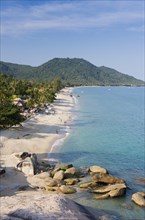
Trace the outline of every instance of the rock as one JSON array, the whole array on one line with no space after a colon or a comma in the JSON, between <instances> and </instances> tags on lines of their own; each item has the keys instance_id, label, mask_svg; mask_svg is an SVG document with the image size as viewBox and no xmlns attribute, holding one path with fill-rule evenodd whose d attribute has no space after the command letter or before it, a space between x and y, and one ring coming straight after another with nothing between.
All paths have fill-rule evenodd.
<instances>
[{"instance_id":1,"label":"rock","mask_svg":"<svg viewBox=\"0 0 145 220\"><path fill-rule=\"evenodd\" d=\"M25 158L26 158L31 156L32 155L27 152L23 152L20 156L23 161Z\"/></svg>"},{"instance_id":2,"label":"rock","mask_svg":"<svg viewBox=\"0 0 145 220\"><path fill-rule=\"evenodd\" d=\"M105 193L107 194L101 194L95 195L95 198L98 199L105 199L109 198L109 193Z\"/></svg>"},{"instance_id":3,"label":"rock","mask_svg":"<svg viewBox=\"0 0 145 220\"><path fill-rule=\"evenodd\" d=\"M4 168L0 168L0 175L7 173L6 172Z\"/></svg>"},{"instance_id":4,"label":"rock","mask_svg":"<svg viewBox=\"0 0 145 220\"><path fill-rule=\"evenodd\" d=\"M31 156L31 154L27 152L21 152L17 153L12 154L17 158L21 160L25 160L24 159Z\"/></svg>"},{"instance_id":5,"label":"rock","mask_svg":"<svg viewBox=\"0 0 145 220\"><path fill-rule=\"evenodd\" d=\"M104 216L99 216L99 219L97 220L118 220L118 217L113 215L102 215Z\"/></svg>"},{"instance_id":6,"label":"rock","mask_svg":"<svg viewBox=\"0 0 145 220\"><path fill-rule=\"evenodd\" d=\"M122 179L118 179L120 178L107 174L97 173L93 173L95 174L92 174L92 177L93 181L100 183L111 184L121 183L125 183L126 182Z\"/></svg>"},{"instance_id":7,"label":"rock","mask_svg":"<svg viewBox=\"0 0 145 220\"><path fill-rule=\"evenodd\" d=\"M72 177L80 178L84 177L84 174L79 170L74 167L70 167L72 168L68 168L65 172L65 178L74 178Z\"/></svg>"},{"instance_id":8,"label":"rock","mask_svg":"<svg viewBox=\"0 0 145 220\"><path fill-rule=\"evenodd\" d=\"M54 187L58 185L58 184L57 180L53 179L51 180L47 183L48 188L49 187Z\"/></svg>"},{"instance_id":9,"label":"rock","mask_svg":"<svg viewBox=\"0 0 145 220\"><path fill-rule=\"evenodd\" d=\"M49 187L54 187L58 186L58 187L62 185L66 185L66 182L62 180L53 179L49 181L47 181L46 185Z\"/></svg>"},{"instance_id":10,"label":"rock","mask_svg":"<svg viewBox=\"0 0 145 220\"><path fill-rule=\"evenodd\" d=\"M96 188L91 190L91 192L101 193L105 193L109 192L113 190L125 188L126 190L126 185L124 184L112 184L114 185L110 185L99 187Z\"/></svg>"},{"instance_id":11,"label":"rock","mask_svg":"<svg viewBox=\"0 0 145 220\"><path fill-rule=\"evenodd\" d=\"M100 198L98 199L102 198L106 198L110 197L112 198L121 196L125 194L126 189L126 185L124 184L112 184L114 185L110 185L101 187L97 187L96 189L92 189L91 192L96 193L103 194L101 195L97 195L96 197L97 199Z\"/></svg>"},{"instance_id":12,"label":"rock","mask_svg":"<svg viewBox=\"0 0 145 220\"><path fill-rule=\"evenodd\" d=\"M33 162L31 158L29 157L30 158L26 158L25 161L23 161L17 164L17 169L23 172L26 176L33 175L35 174L35 170Z\"/></svg>"},{"instance_id":13,"label":"rock","mask_svg":"<svg viewBox=\"0 0 145 220\"><path fill-rule=\"evenodd\" d=\"M60 169L65 171L70 168L74 166L71 164L63 164L65 165L61 165L60 168Z\"/></svg>"},{"instance_id":14,"label":"rock","mask_svg":"<svg viewBox=\"0 0 145 220\"><path fill-rule=\"evenodd\" d=\"M46 191L50 191L53 192L57 190L57 187L46 187L45 189Z\"/></svg>"},{"instance_id":15,"label":"rock","mask_svg":"<svg viewBox=\"0 0 145 220\"><path fill-rule=\"evenodd\" d=\"M67 185L74 185L79 182L79 179L77 178L71 178L63 180L65 181Z\"/></svg>"},{"instance_id":16,"label":"rock","mask_svg":"<svg viewBox=\"0 0 145 220\"><path fill-rule=\"evenodd\" d=\"M72 168L68 168L65 172L65 174L69 173L70 174L75 175L76 171L77 171L75 167L70 167Z\"/></svg>"},{"instance_id":17,"label":"rock","mask_svg":"<svg viewBox=\"0 0 145 220\"><path fill-rule=\"evenodd\" d=\"M71 194L76 192L76 189L73 188L69 186L68 186L63 185L59 188L62 193L67 194Z\"/></svg>"},{"instance_id":18,"label":"rock","mask_svg":"<svg viewBox=\"0 0 145 220\"><path fill-rule=\"evenodd\" d=\"M14 153L13 156L18 160L14 161L13 161L15 165L15 166L18 170L23 172L26 176L31 175L36 175L34 174L38 173L39 169L38 165L37 158L36 154L30 154L27 152L21 152L19 153Z\"/></svg>"},{"instance_id":19,"label":"rock","mask_svg":"<svg viewBox=\"0 0 145 220\"><path fill-rule=\"evenodd\" d=\"M126 190L126 188L119 188L114 190L113 190L109 192L109 196L112 198L122 196L125 194Z\"/></svg>"},{"instance_id":20,"label":"rock","mask_svg":"<svg viewBox=\"0 0 145 220\"><path fill-rule=\"evenodd\" d=\"M45 172L45 174L41 175L43 174L33 175L35 176L29 176L27 177L27 181L30 185L33 189L34 188L36 187L42 189L48 189L46 188L50 185L49 184L52 180L52 178L48 176L46 174ZM46 178L45 175L47 176Z\"/></svg>"},{"instance_id":21,"label":"rock","mask_svg":"<svg viewBox=\"0 0 145 220\"><path fill-rule=\"evenodd\" d=\"M31 195L17 195L1 197L1 210L0 219L3 220L17 220L15 219L22 220L26 219L28 220L32 219L35 220L37 219L42 220L46 219L51 220L63 219L67 220L71 219L76 220L74 219L83 220L87 220L91 219L92 220L96 219L93 215L88 212L84 207L67 198L62 195L52 194L48 193L50 194L39 194Z\"/></svg>"},{"instance_id":22,"label":"rock","mask_svg":"<svg viewBox=\"0 0 145 220\"><path fill-rule=\"evenodd\" d=\"M57 180L57 186L60 187L62 185L66 185L66 182L63 180Z\"/></svg>"},{"instance_id":23,"label":"rock","mask_svg":"<svg viewBox=\"0 0 145 220\"><path fill-rule=\"evenodd\" d=\"M89 169L91 172L96 173L102 173L107 174L108 172L106 169L99 166L93 165L95 166L91 166Z\"/></svg>"},{"instance_id":24,"label":"rock","mask_svg":"<svg viewBox=\"0 0 145 220\"><path fill-rule=\"evenodd\" d=\"M41 173L40 173L36 175L35 176L41 179L48 179L46 178L50 179L51 175L51 173L49 172L43 172ZM52 179L52 178L51 177L51 179Z\"/></svg>"},{"instance_id":25,"label":"rock","mask_svg":"<svg viewBox=\"0 0 145 220\"><path fill-rule=\"evenodd\" d=\"M85 182L80 184L80 188L85 188L92 187L96 187L97 185L97 183L95 182L89 181L91 182Z\"/></svg>"},{"instance_id":26,"label":"rock","mask_svg":"<svg viewBox=\"0 0 145 220\"><path fill-rule=\"evenodd\" d=\"M132 196L132 201L138 205L141 206L145 207L145 193L143 192L136 192L138 193L134 193Z\"/></svg>"},{"instance_id":27,"label":"rock","mask_svg":"<svg viewBox=\"0 0 145 220\"><path fill-rule=\"evenodd\" d=\"M63 180L64 178L64 171L63 170L59 170L59 171L55 173L53 178L59 180Z\"/></svg>"}]
</instances>

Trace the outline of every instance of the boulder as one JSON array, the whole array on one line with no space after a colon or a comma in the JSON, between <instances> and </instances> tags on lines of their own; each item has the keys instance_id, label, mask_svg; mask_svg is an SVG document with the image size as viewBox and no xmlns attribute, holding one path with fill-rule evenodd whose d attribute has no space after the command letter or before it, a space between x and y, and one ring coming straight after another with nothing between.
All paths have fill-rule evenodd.
<instances>
[{"instance_id":1,"label":"boulder","mask_svg":"<svg viewBox=\"0 0 145 220\"><path fill-rule=\"evenodd\" d=\"M47 181L47 186L50 187L56 187L58 184L57 180L54 179L50 180L48 183Z\"/></svg>"},{"instance_id":2,"label":"boulder","mask_svg":"<svg viewBox=\"0 0 145 220\"><path fill-rule=\"evenodd\" d=\"M98 199L105 199L109 198L109 193L105 193L107 194L99 194L95 195L95 198Z\"/></svg>"},{"instance_id":3,"label":"boulder","mask_svg":"<svg viewBox=\"0 0 145 220\"><path fill-rule=\"evenodd\" d=\"M27 152L22 152L18 153L13 153L15 154L11 155L15 157L15 160L13 160L14 165L18 170L23 172L26 176L31 175L35 175L39 170L37 158L36 154L30 154Z\"/></svg>"},{"instance_id":4,"label":"boulder","mask_svg":"<svg viewBox=\"0 0 145 220\"><path fill-rule=\"evenodd\" d=\"M62 170L60 170L55 173L53 178L59 180L63 180L64 178L64 171Z\"/></svg>"},{"instance_id":5,"label":"boulder","mask_svg":"<svg viewBox=\"0 0 145 220\"><path fill-rule=\"evenodd\" d=\"M144 207L145 207L145 193L143 192L136 192L138 193L134 193L132 196L132 201L138 205Z\"/></svg>"},{"instance_id":6,"label":"boulder","mask_svg":"<svg viewBox=\"0 0 145 220\"><path fill-rule=\"evenodd\" d=\"M15 153L12 155L21 160L25 160L24 159L31 156L31 154L27 152L18 152L20 153Z\"/></svg>"},{"instance_id":7,"label":"boulder","mask_svg":"<svg viewBox=\"0 0 145 220\"><path fill-rule=\"evenodd\" d=\"M107 174L108 172L106 169L99 166L93 165L95 166L91 166L89 169L91 172L96 173L102 173Z\"/></svg>"},{"instance_id":8,"label":"boulder","mask_svg":"<svg viewBox=\"0 0 145 220\"><path fill-rule=\"evenodd\" d=\"M2 175L6 173L6 172L4 168L0 168L0 175Z\"/></svg>"},{"instance_id":9,"label":"boulder","mask_svg":"<svg viewBox=\"0 0 145 220\"><path fill-rule=\"evenodd\" d=\"M67 185L74 185L79 182L79 179L77 178L70 178L63 180L65 181Z\"/></svg>"},{"instance_id":10,"label":"boulder","mask_svg":"<svg viewBox=\"0 0 145 220\"><path fill-rule=\"evenodd\" d=\"M102 183L109 184L124 183L126 182L122 179L118 179L120 178L107 174L97 173L93 173L95 174L92 174L92 178L94 182Z\"/></svg>"},{"instance_id":11,"label":"boulder","mask_svg":"<svg viewBox=\"0 0 145 220\"><path fill-rule=\"evenodd\" d=\"M34 188L47 189L47 188L53 179L46 174L46 171L45 173L37 174L39 175L29 176L27 177L27 181L30 185L33 189Z\"/></svg>"},{"instance_id":12,"label":"boulder","mask_svg":"<svg viewBox=\"0 0 145 220\"><path fill-rule=\"evenodd\" d=\"M30 157L28 161L24 161L22 164L22 172L27 176L31 175L35 175L35 171L32 160Z\"/></svg>"},{"instance_id":13,"label":"boulder","mask_svg":"<svg viewBox=\"0 0 145 220\"><path fill-rule=\"evenodd\" d=\"M125 194L126 190L126 188L118 188L116 189L115 189L109 192L109 196L112 198L122 196Z\"/></svg>"},{"instance_id":14,"label":"boulder","mask_svg":"<svg viewBox=\"0 0 145 220\"><path fill-rule=\"evenodd\" d=\"M46 178L50 179L51 175L51 173L49 172L44 172L40 173L34 176L39 178L42 179L48 179ZM51 179L52 179L52 178L51 177Z\"/></svg>"},{"instance_id":15,"label":"boulder","mask_svg":"<svg viewBox=\"0 0 145 220\"><path fill-rule=\"evenodd\" d=\"M80 170L75 168L76 167L70 167L72 168L68 168L65 172L65 178L74 178L72 177L80 178L84 177L84 175Z\"/></svg>"},{"instance_id":16,"label":"boulder","mask_svg":"<svg viewBox=\"0 0 145 220\"><path fill-rule=\"evenodd\" d=\"M92 187L96 187L97 185L97 183L92 181L88 182L85 182L80 184L80 188L85 188Z\"/></svg>"},{"instance_id":17,"label":"boulder","mask_svg":"<svg viewBox=\"0 0 145 220\"><path fill-rule=\"evenodd\" d=\"M65 172L65 174L68 173L74 175L75 175L76 171L76 168L74 167L70 167L72 168L68 168Z\"/></svg>"},{"instance_id":18,"label":"boulder","mask_svg":"<svg viewBox=\"0 0 145 220\"><path fill-rule=\"evenodd\" d=\"M100 193L105 193L116 190L117 189L122 189L122 188L126 189L126 185L124 184L112 184L114 185L109 185L100 187L96 187L96 188L91 190L91 192Z\"/></svg>"},{"instance_id":19,"label":"boulder","mask_svg":"<svg viewBox=\"0 0 145 220\"><path fill-rule=\"evenodd\" d=\"M62 185L66 185L66 182L62 180L53 179L51 180L45 184L49 187L60 187Z\"/></svg>"},{"instance_id":20,"label":"boulder","mask_svg":"<svg viewBox=\"0 0 145 220\"><path fill-rule=\"evenodd\" d=\"M65 171L70 168L74 166L71 164L64 164L59 167L60 169Z\"/></svg>"},{"instance_id":21,"label":"boulder","mask_svg":"<svg viewBox=\"0 0 145 220\"><path fill-rule=\"evenodd\" d=\"M73 220L77 219L80 220L92 220L96 219L86 208L65 197L62 195L52 194L48 193L50 194L32 194L30 198L30 194L26 195L25 196L20 194L18 195L9 196L1 197L1 210L0 219L2 220L6 219L13 220L25 220L23 219L31 220L29 219L38 220L60 220L58 219Z\"/></svg>"},{"instance_id":22,"label":"boulder","mask_svg":"<svg viewBox=\"0 0 145 220\"><path fill-rule=\"evenodd\" d=\"M18 163L17 165L17 169L25 174L26 176L33 175L35 174L35 170L33 162L31 158L29 158L31 157L27 158L23 161Z\"/></svg>"},{"instance_id":23,"label":"boulder","mask_svg":"<svg viewBox=\"0 0 145 220\"><path fill-rule=\"evenodd\" d=\"M72 187L63 185L59 188L62 193L67 194L71 194L77 192L75 191L77 190Z\"/></svg>"},{"instance_id":24,"label":"boulder","mask_svg":"<svg viewBox=\"0 0 145 220\"><path fill-rule=\"evenodd\" d=\"M112 198L114 197L118 197L124 195L127 187L126 186L125 184L114 184L112 185L111 185L99 187L96 188L91 190L91 192L100 194L98 195L96 195L97 200L98 199L101 199L102 197L102 199L110 197Z\"/></svg>"}]
</instances>

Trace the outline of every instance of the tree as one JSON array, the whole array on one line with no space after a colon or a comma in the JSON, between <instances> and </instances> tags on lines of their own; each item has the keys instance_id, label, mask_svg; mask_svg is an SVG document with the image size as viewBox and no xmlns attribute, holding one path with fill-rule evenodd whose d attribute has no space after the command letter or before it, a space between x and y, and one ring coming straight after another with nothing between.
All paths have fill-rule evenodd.
<instances>
[{"instance_id":1,"label":"tree","mask_svg":"<svg viewBox=\"0 0 145 220\"><path fill-rule=\"evenodd\" d=\"M13 90L11 86L12 78L4 75L0 75L0 128L5 128L10 127L14 125L18 124L24 120L23 116L21 115L19 110L12 102L12 96L14 95Z\"/></svg>"},{"instance_id":2,"label":"tree","mask_svg":"<svg viewBox=\"0 0 145 220\"><path fill-rule=\"evenodd\" d=\"M19 109L10 102L8 102L4 105L0 104L0 128L6 128L19 124L24 120L24 118L20 113Z\"/></svg>"}]
</instances>

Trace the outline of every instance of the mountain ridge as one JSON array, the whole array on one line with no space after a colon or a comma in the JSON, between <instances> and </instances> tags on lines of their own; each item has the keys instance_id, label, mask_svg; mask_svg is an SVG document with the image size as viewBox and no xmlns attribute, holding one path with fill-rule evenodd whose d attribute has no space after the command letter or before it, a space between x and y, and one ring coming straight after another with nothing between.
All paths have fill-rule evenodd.
<instances>
[{"instance_id":1,"label":"mountain ridge","mask_svg":"<svg viewBox=\"0 0 145 220\"><path fill-rule=\"evenodd\" d=\"M88 61L85 60L81 58L54 58L38 66L32 66L28 65L11 63L0 61L0 73L10 75L19 79L24 79L37 81L50 81L57 77L61 79L64 83L65 84L76 86L81 85L110 85L114 86L125 85L134 85L139 86L144 85L144 81L141 80L129 75L120 72L112 68L103 66L98 67Z\"/></svg>"}]
</instances>

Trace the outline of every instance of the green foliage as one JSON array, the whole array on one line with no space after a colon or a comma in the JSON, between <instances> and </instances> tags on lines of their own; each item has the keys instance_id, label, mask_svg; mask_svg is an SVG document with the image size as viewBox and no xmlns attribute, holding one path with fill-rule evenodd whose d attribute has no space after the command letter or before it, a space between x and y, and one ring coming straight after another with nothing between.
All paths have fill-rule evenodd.
<instances>
[{"instance_id":1,"label":"green foliage","mask_svg":"<svg viewBox=\"0 0 145 220\"><path fill-rule=\"evenodd\" d=\"M0 75L0 128L4 128L12 126L18 124L24 120L23 116L21 116L19 109L15 106L14 106L12 102L12 98L14 94L14 90L12 86L12 82L10 77L4 75Z\"/></svg>"},{"instance_id":2,"label":"green foliage","mask_svg":"<svg viewBox=\"0 0 145 220\"><path fill-rule=\"evenodd\" d=\"M74 86L85 85L113 85L111 86L120 85L144 85L144 82L133 77L128 75L123 74L113 69L102 66L103 67L97 67L94 65L83 59L73 58L74 59L64 58L56 58L47 62L40 66L36 67L27 66L23 65L12 64L10 63L0 62L0 69L1 73L5 73L6 74L11 75L20 79L24 79L42 82L46 82L46 81L50 82L56 78L58 79L55 82L59 88L59 78L63 84L64 85ZM55 89L55 87L53 84L53 88ZM61 84L60 87L61 89Z\"/></svg>"},{"instance_id":3,"label":"green foliage","mask_svg":"<svg viewBox=\"0 0 145 220\"><path fill-rule=\"evenodd\" d=\"M53 80L50 84L46 83L42 82L43 83L34 82L34 83L23 80L18 80L6 75L0 74L0 128L5 128L13 126L18 124L24 120L24 118L21 113L19 108L15 105L13 103L15 98L20 98L24 99L26 103L26 107L31 108L35 107L36 106L41 106L43 103L48 102L50 103L54 101L55 97L55 93L59 91L62 87L61 86L61 82L58 78Z\"/></svg>"},{"instance_id":4,"label":"green foliage","mask_svg":"<svg viewBox=\"0 0 145 220\"><path fill-rule=\"evenodd\" d=\"M1 104L0 105L0 128L6 128L10 127L14 125L20 124L24 119L24 118L20 113L19 109L10 102L9 102L5 103L5 105Z\"/></svg>"}]
</instances>

